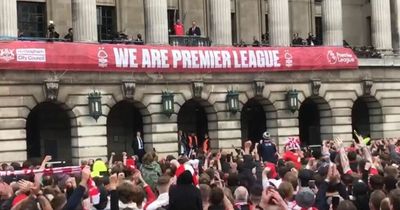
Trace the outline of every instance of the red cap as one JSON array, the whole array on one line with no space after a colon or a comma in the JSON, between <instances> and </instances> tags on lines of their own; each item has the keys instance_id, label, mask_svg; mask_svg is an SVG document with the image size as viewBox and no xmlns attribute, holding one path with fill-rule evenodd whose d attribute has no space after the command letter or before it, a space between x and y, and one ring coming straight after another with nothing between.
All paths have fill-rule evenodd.
<instances>
[{"instance_id":1,"label":"red cap","mask_svg":"<svg viewBox=\"0 0 400 210\"><path fill-rule=\"evenodd\" d=\"M277 173L275 164L267 162L265 163L265 167L271 168L270 169L270 173L269 171L268 178L269 178L273 179L277 177L278 175Z\"/></svg>"},{"instance_id":2,"label":"red cap","mask_svg":"<svg viewBox=\"0 0 400 210\"><path fill-rule=\"evenodd\" d=\"M126 161L126 166L130 169L135 169L136 167L136 163L134 159L128 158Z\"/></svg>"}]
</instances>

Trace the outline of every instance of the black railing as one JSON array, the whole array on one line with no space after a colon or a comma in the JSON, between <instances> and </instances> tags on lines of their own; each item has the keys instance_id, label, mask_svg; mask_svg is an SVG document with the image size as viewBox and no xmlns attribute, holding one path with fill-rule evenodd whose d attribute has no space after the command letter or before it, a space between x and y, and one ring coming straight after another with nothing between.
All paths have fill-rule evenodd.
<instances>
[{"instance_id":1,"label":"black railing","mask_svg":"<svg viewBox=\"0 0 400 210\"><path fill-rule=\"evenodd\" d=\"M373 47L371 46L367 46L369 47L363 46L365 47L351 47L351 48L358 58L375 58L377 59L382 58L382 54L377 50Z\"/></svg>"},{"instance_id":2,"label":"black railing","mask_svg":"<svg viewBox=\"0 0 400 210\"><path fill-rule=\"evenodd\" d=\"M129 40L100 40L100 43L107 44L124 44L139 45L144 45L144 42L143 41Z\"/></svg>"},{"instance_id":3,"label":"black railing","mask_svg":"<svg viewBox=\"0 0 400 210\"><path fill-rule=\"evenodd\" d=\"M180 36L170 35L169 38L169 44L172 46L211 46L211 42L209 38L205 37L193 36Z\"/></svg>"},{"instance_id":4,"label":"black railing","mask_svg":"<svg viewBox=\"0 0 400 210\"><path fill-rule=\"evenodd\" d=\"M211 46L211 41L208 37L188 36L178 36L171 35L169 38L169 44L172 46ZM377 59L382 58L382 54L372 46L354 47L347 46L351 48L358 58L373 58ZM0 41L4 40L5 41L9 40L30 41L60 42L71 42L71 40L59 38L54 38L32 37L18 37L0 36ZM130 40L116 39L114 40L102 40L98 43L113 44L122 44L141 45L146 44L142 41ZM234 43L232 47L269 47L268 41L264 42L245 43L245 42ZM291 47L315 47L308 45L291 45Z\"/></svg>"},{"instance_id":5,"label":"black railing","mask_svg":"<svg viewBox=\"0 0 400 210\"><path fill-rule=\"evenodd\" d=\"M10 40L28 41L43 41L52 42L56 41L63 42L69 42L72 40L60 38L54 38L36 37L14 37L4 36L0 36L0 41L3 40L5 41Z\"/></svg>"}]
</instances>

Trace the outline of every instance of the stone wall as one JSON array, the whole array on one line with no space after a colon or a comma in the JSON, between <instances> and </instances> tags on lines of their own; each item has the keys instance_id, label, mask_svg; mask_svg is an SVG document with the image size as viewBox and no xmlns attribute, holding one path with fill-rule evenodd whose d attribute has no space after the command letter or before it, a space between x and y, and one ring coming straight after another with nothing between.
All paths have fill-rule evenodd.
<instances>
[{"instance_id":1,"label":"stone wall","mask_svg":"<svg viewBox=\"0 0 400 210\"><path fill-rule=\"evenodd\" d=\"M144 134L147 149L154 148L163 155L177 152L177 115L182 105L188 100L193 98L192 82L200 80L204 83L201 95L195 99L203 106L207 114L208 126L213 148L223 148L230 149L231 145L240 146L242 142L240 113L233 114L228 111L225 100L228 89L239 90L240 110L248 100L254 98L263 106L266 116L268 129L282 147L288 136L299 135L298 111L293 114L287 109L286 92L295 87L299 92L299 98L301 102L308 98L316 103L321 117L321 139L329 139L335 136L341 136L349 143L352 138L352 126L351 113L354 102L360 98L368 103L371 126L371 134L373 138L400 136L399 124L400 120L400 77L395 67L363 67L355 71L292 72L249 74L162 74L96 73L79 73L67 72L60 77L60 86L57 100L67 112L71 119L72 157L76 164L82 158L107 157L107 116L111 108L120 101L124 100L121 81L129 79L136 82L134 105L143 116ZM30 112L37 104L46 101L43 81L55 76L51 72L2 71L0 85L0 161L21 161L26 159L26 121ZM103 114L97 122L89 116L87 94L94 89L101 91ZM161 113L161 93L164 89L175 93L175 113L168 117ZM265 82L265 87L256 93L256 80L259 86ZM320 85L314 81L320 81Z\"/></svg>"}]
</instances>

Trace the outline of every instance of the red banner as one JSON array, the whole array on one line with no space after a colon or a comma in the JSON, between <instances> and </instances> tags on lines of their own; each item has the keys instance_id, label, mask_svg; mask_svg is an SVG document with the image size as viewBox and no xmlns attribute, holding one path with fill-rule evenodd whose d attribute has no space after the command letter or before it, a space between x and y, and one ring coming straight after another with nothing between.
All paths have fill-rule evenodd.
<instances>
[{"instance_id":1,"label":"red banner","mask_svg":"<svg viewBox=\"0 0 400 210\"><path fill-rule=\"evenodd\" d=\"M233 47L184 47L111 44L96 44L53 42L12 41L10 42L0 42L0 70L33 70L56 71L120 71L173 73L180 72L196 73L201 72L241 72L293 71L300 70L341 70L358 68L358 61L351 49L331 47L296 47L292 48L256 47L239 48Z\"/></svg>"}]
</instances>

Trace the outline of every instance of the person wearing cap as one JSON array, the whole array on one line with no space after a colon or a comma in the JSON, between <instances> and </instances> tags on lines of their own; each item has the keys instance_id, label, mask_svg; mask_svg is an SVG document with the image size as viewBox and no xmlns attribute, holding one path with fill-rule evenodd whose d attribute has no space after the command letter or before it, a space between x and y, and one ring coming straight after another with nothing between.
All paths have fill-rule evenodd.
<instances>
[{"instance_id":1,"label":"person wearing cap","mask_svg":"<svg viewBox=\"0 0 400 210\"><path fill-rule=\"evenodd\" d=\"M267 131L263 133L263 138L260 142L258 150L262 159L263 162L268 162L276 164L277 160L277 148L275 144L272 140L269 132Z\"/></svg>"}]
</instances>

